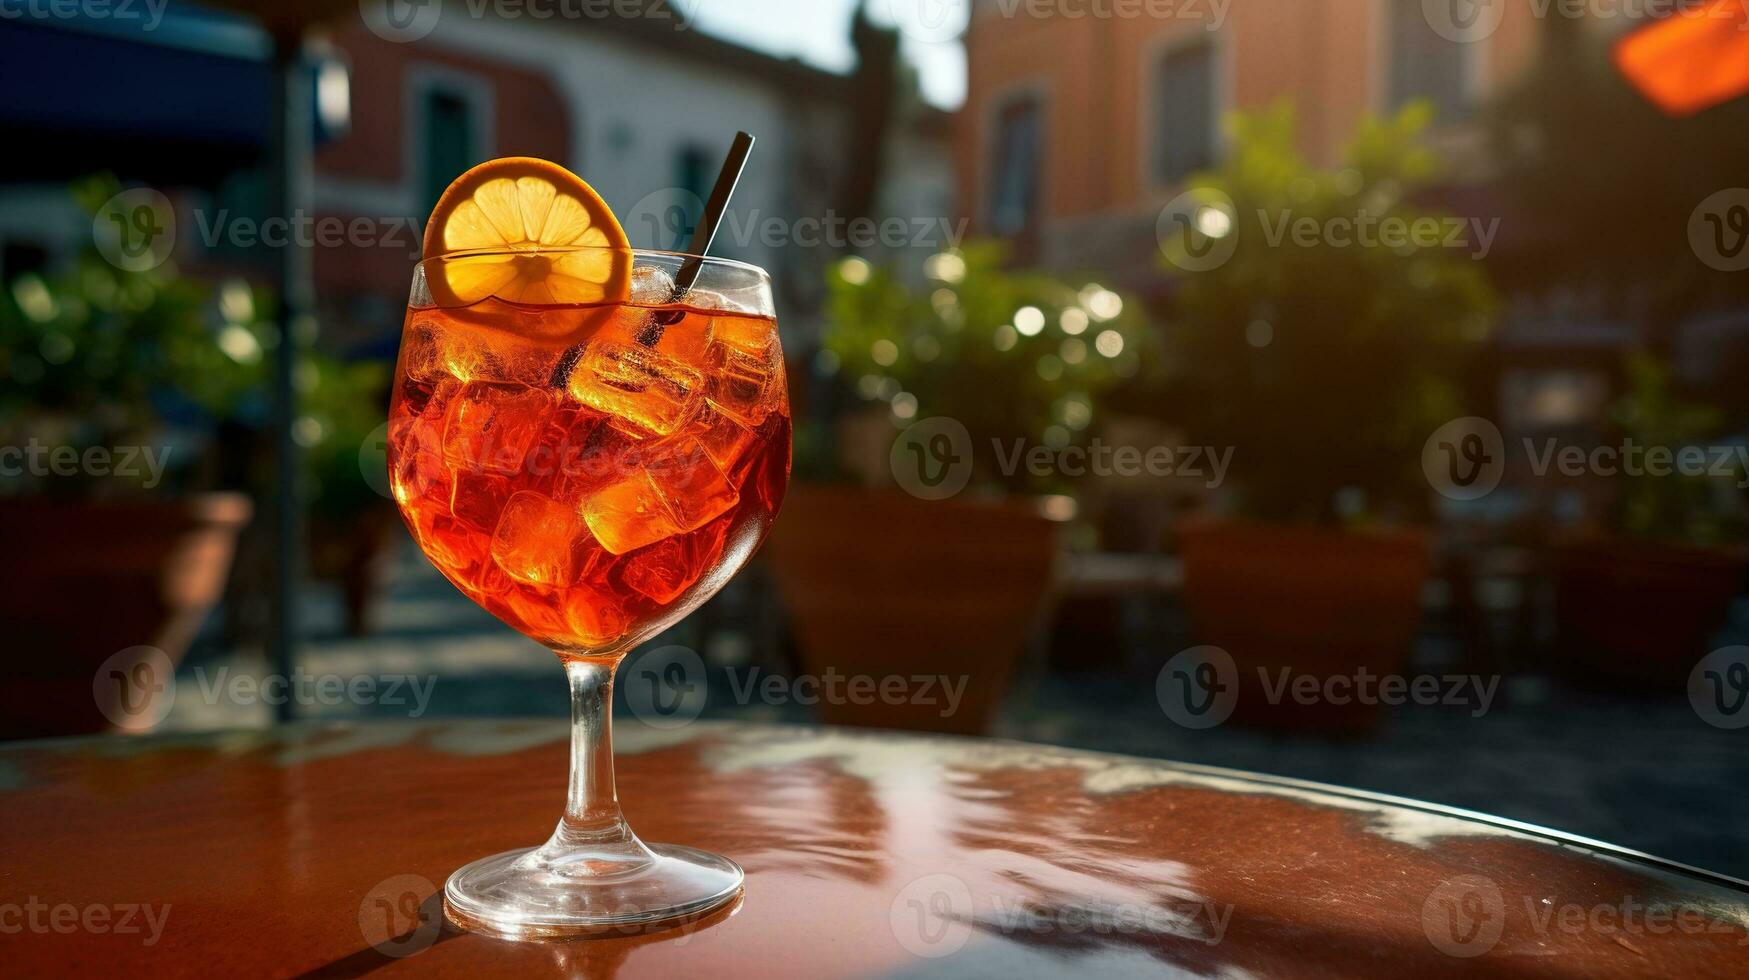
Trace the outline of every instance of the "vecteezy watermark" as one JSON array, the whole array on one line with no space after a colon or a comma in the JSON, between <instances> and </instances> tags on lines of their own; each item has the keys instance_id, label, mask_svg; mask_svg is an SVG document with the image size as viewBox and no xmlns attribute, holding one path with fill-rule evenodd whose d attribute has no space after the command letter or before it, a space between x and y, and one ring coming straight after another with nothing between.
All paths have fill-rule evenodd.
<instances>
[{"instance_id":1,"label":"vecteezy watermark","mask_svg":"<svg viewBox=\"0 0 1749 980\"><path fill-rule=\"evenodd\" d=\"M1501 679L1498 675L1403 675L1375 673L1362 666L1351 672L1320 674L1300 672L1289 666L1276 669L1258 666L1256 690L1269 705L1332 706L1452 706L1469 708L1470 717L1480 717L1489 711ZM1242 695L1241 675L1232 656L1219 646L1198 646L1178 653L1162 667L1156 678L1156 699L1169 719L1184 728L1205 729L1217 726L1230 718Z\"/></svg>"},{"instance_id":2,"label":"vecteezy watermark","mask_svg":"<svg viewBox=\"0 0 1749 980\"><path fill-rule=\"evenodd\" d=\"M141 945L147 947L155 946L161 937L172 906L147 903L95 903L83 904L46 902L33 895L22 902L0 902L0 935L16 935L24 933L69 935L82 932L87 934L139 936Z\"/></svg>"},{"instance_id":3,"label":"vecteezy watermark","mask_svg":"<svg viewBox=\"0 0 1749 980\"><path fill-rule=\"evenodd\" d=\"M1749 945L1749 933L1741 925L1721 919L1712 909L1694 903L1661 901L1628 894L1615 900L1598 902L1557 901L1553 896L1524 895L1520 898L1525 918L1536 935L1546 938L1554 934L1597 936L1620 940L1671 935L1704 935L1737 936L1737 945ZM1437 950L1455 958L1475 958L1494 950L1503 936L1509 905L1498 883L1485 875L1462 875L1445 881L1431 891L1423 903L1422 918L1425 935Z\"/></svg>"},{"instance_id":4,"label":"vecteezy watermark","mask_svg":"<svg viewBox=\"0 0 1749 980\"><path fill-rule=\"evenodd\" d=\"M106 21L122 23L139 23L144 31L154 31L162 22L169 0L0 0L0 20L63 20Z\"/></svg>"},{"instance_id":5,"label":"vecteezy watermark","mask_svg":"<svg viewBox=\"0 0 1749 980\"><path fill-rule=\"evenodd\" d=\"M956 419L937 417L917 421L900 432L889 453L889 467L898 485L917 498L925 500L943 500L958 494L969 482L974 466L971 436L965 426Z\"/></svg>"},{"instance_id":6,"label":"vecteezy watermark","mask_svg":"<svg viewBox=\"0 0 1749 980\"><path fill-rule=\"evenodd\" d=\"M1225 23L1233 0L994 0L985 5L981 15L1013 19L1022 17L1040 20L1140 20L1197 22L1209 31L1219 30ZM973 0L883 0L886 15L908 38L925 43L941 43L954 40L964 33L972 15Z\"/></svg>"},{"instance_id":7,"label":"vecteezy watermark","mask_svg":"<svg viewBox=\"0 0 1749 980\"><path fill-rule=\"evenodd\" d=\"M436 886L429 880L417 874L401 874L383 880L369 890L360 902L357 920L361 935L370 946L384 955L394 958L405 958L423 951L435 942L443 927L443 916Z\"/></svg>"},{"instance_id":8,"label":"vecteezy watermark","mask_svg":"<svg viewBox=\"0 0 1749 980\"><path fill-rule=\"evenodd\" d=\"M142 489L154 489L161 481L172 450L167 446L93 446L82 449L67 445L46 445L33 436L22 446L0 446L0 476L65 477L81 476L140 480Z\"/></svg>"},{"instance_id":9,"label":"vecteezy watermark","mask_svg":"<svg viewBox=\"0 0 1749 980\"><path fill-rule=\"evenodd\" d=\"M1460 958L1472 958L1485 954L1495 947L1503 934L1505 923L1505 901L1499 886L1489 878L1479 875L1461 875L1445 881L1431 891L1423 903L1422 920L1425 935L1435 948L1449 956Z\"/></svg>"},{"instance_id":10,"label":"vecteezy watermark","mask_svg":"<svg viewBox=\"0 0 1749 980\"><path fill-rule=\"evenodd\" d=\"M1490 420L1472 416L1449 421L1431 434L1424 444L1422 454L1423 473L1435 490L1450 499L1464 501L1478 499L1495 490L1503 476L1506 458L1503 439L1498 428Z\"/></svg>"},{"instance_id":11,"label":"vecteezy watermark","mask_svg":"<svg viewBox=\"0 0 1749 980\"><path fill-rule=\"evenodd\" d=\"M933 959L953 955L965 946L975 929L1009 935L1131 937L1137 940L1165 938L1187 939L1213 946L1222 942L1236 907L1188 895L1162 895L1150 902L1114 902L1089 899L1061 904L1046 903L1033 896L1012 893L984 895L980 901L963 879L950 873L933 873L905 883L889 905L889 927L901 947L915 956Z\"/></svg>"},{"instance_id":12,"label":"vecteezy watermark","mask_svg":"<svg viewBox=\"0 0 1749 980\"><path fill-rule=\"evenodd\" d=\"M1202 480L1205 488L1216 489L1221 485L1232 459L1234 447L1170 446L1159 445L1146 448L1129 445L1108 445L1096 436L1087 446L1070 445L1059 448L1036 444L1028 446L1024 439L1015 438L1005 446L1001 440L991 440L998 468L1005 476L1012 476L1023 468L1033 476L1061 475L1076 478L1089 475L1101 477L1176 477Z\"/></svg>"},{"instance_id":13,"label":"vecteezy watermark","mask_svg":"<svg viewBox=\"0 0 1749 980\"><path fill-rule=\"evenodd\" d=\"M155 189L143 187L123 191L113 196L99 207L93 218L93 241L100 255L114 267L131 272L145 272L157 268L170 257L176 243L176 213L169 199Z\"/></svg>"},{"instance_id":14,"label":"vecteezy watermark","mask_svg":"<svg viewBox=\"0 0 1749 980\"><path fill-rule=\"evenodd\" d=\"M889 675L844 674L830 667L822 674L791 677L762 671L756 667L738 671L732 668L728 671L732 697L738 705L747 705L756 700L771 705L793 703L809 706L821 704L869 706L879 703L890 706L909 705L935 708L940 718L947 718L956 713L970 679L968 675L931 674Z\"/></svg>"},{"instance_id":15,"label":"vecteezy watermark","mask_svg":"<svg viewBox=\"0 0 1749 980\"><path fill-rule=\"evenodd\" d=\"M967 235L969 218L951 219L945 216L888 216L881 218L845 215L831 209L820 215L790 216L771 215L755 208L728 211L717 231L720 238L743 249L759 246L771 249L788 248L828 248L836 251L917 248L938 251L957 249ZM656 190L638 201L625 216L624 225L628 232L654 247L679 247L690 241L705 210L704 202L692 191L677 186Z\"/></svg>"},{"instance_id":16,"label":"vecteezy watermark","mask_svg":"<svg viewBox=\"0 0 1749 980\"><path fill-rule=\"evenodd\" d=\"M1686 228L1692 250L1703 263L1717 271L1734 272L1749 269L1749 188L1731 188L1716 192L1701 202L1691 214Z\"/></svg>"},{"instance_id":17,"label":"vecteezy watermark","mask_svg":"<svg viewBox=\"0 0 1749 980\"><path fill-rule=\"evenodd\" d=\"M103 662L93 676L93 697L101 713L120 730L146 731L164 720L179 695L195 695L205 704L264 705L275 706L290 703L305 707L351 704L407 708L410 719L425 715L436 681L435 675L388 674L347 676L333 673L311 673L299 666L288 675L235 673L226 665L210 671L204 664L193 669L194 688L177 682L173 663L165 652L152 646L135 646L116 652Z\"/></svg>"},{"instance_id":18,"label":"vecteezy watermark","mask_svg":"<svg viewBox=\"0 0 1749 980\"><path fill-rule=\"evenodd\" d=\"M1428 23L1436 33L1447 40L1460 43L1472 43L1490 38L1503 23L1508 5L1524 4L1521 9L1539 21L1558 17L1569 20L1608 21L1639 23L1674 17L1707 18L1735 21L1740 25L1749 21L1744 19L1744 10L1730 4L1699 3L1694 0L1528 0L1528 4L1520 0L1423 0L1423 11Z\"/></svg>"},{"instance_id":19,"label":"vecteezy watermark","mask_svg":"<svg viewBox=\"0 0 1749 980\"><path fill-rule=\"evenodd\" d=\"M1096 437L1086 445L1054 446L1028 443L1024 438L991 438L991 452L997 468L1006 478L1023 472L1036 477L1143 477L1195 479L1211 490L1221 486L1233 457L1233 447L1112 445ZM921 500L942 500L958 494L968 483L975 465L973 442L965 426L953 418L937 417L916 421L899 432L889 452L889 468L898 485Z\"/></svg>"},{"instance_id":20,"label":"vecteezy watermark","mask_svg":"<svg viewBox=\"0 0 1749 980\"><path fill-rule=\"evenodd\" d=\"M1728 646L1713 651L1698 662L1689 675L1687 689L1692 707L1705 722L1718 728L1731 730L1749 727L1749 646Z\"/></svg>"},{"instance_id":21,"label":"vecteezy watermark","mask_svg":"<svg viewBox=\"0 0 1749 980\"><path fill-rule=\"evenodd\" d=\"M313 214L300 210L288 216L256 216L236 214L226 207L217 210L195 209L192 213L196 241L205 249L314 248L391 249L413 260L422 255L423 223L418 217L399 215L345 217ZM101 206L93 220L93 238L100 254L115 267L132 272L150 271L169 259L178 241L178 224L175 209L163 194L151 188L136 188L119 193Z\"/></svg>"},{"instance_id":22,"label":"vecteezy watermark","mask_svg":"<svg viewBox=\"0 0 1749 980\"><path fill-rule=\"evenodd\" d=\"M422 256L423 224L419 218L408 216L360 217L316 216L299 210L289 217L275 216L260 218L232 214L228 208L214 212L196 210L193 215L199 241L208 250L224 246L237 249L297 247L301 249L349 247L363 249L383 248L398 250L412 260Z\"/></svg>"},{"instance_id":23,"label":"vecteezy watermark","mask_svg":"<svg viewBox=\"0 0 1749 980\"><path fill-rule=\"evenodd\" d=\"M1326 246L1339 249L1358 248L1398 250L1459 249L1475 260L1486 259L1498 234L1501 218L1382 215L1361 209L1352 214L1312 216L1286 209L1256 209L1254 216L1263 241L1269 248ZM1214 189L1194 189L1176 197L1163 208L1156 219L1156 236L1162 255L1177 268L1187 272L1206 272L1223 266L1235 253L1241 232L1239 211L1228 196Z\"/></svg>"},{"instance_id":24,"label":"vecteezy watermark","mask_svg":"<svg viewBox=\"0 0 1749 980\"><path fill-rule=\"evenodd\" d=\"M844 673L829 667L823 673L789 676L765 671L757 667L739 668L725 668L730 700L743 708L756 702L767 705L909 705L935 709L939 717L947 718L957 713L970 680L968 675L928 674L865 675ZM622 668L620 684L631 712L642 721L656 728L671 729L685 726L700 717L711 695L704 660L687 646L668 645L640 653Z\"/></svg>"},{"instance_id":25,"label":"vecteezy watermark","mask_svg":"<svg viewBox=\"0 0 1749 980\"><path fill-rule=\"evenodd\" d=\"M452 6L449 13L477 21L489 18L497 20L568 21L599 21L609 19L637 19L666 22L677 32L688 30L702 0L672 0L659 4L641 0L465 0L458 6ZM397 43L419 41L435 30L444 12L444 0L359 0L361 19L371 31L385 40Z\"/></svg>"},{"instance_id":26,"label":"vecteezy watermark","mask_svg":"<svg viewBox=\"0 0 1749 980\"><path fill-rule=\"evenodd\" d=\"M1749 489L1749 445L1647 445L1627 437L1618 444L1588 447L1561 444L1555 437L1522 439L1522 449L1531 474L1540 479L1553 473L1565 477L1684 477L1728 480L1738 489ZM1452 500L1476 500L1497 488L1505 469L1509 452L1497 426L1482 417L1465 417L1442 425L1423 443L1422 469L1431 487Z\"/></svg>"}]
</instances>

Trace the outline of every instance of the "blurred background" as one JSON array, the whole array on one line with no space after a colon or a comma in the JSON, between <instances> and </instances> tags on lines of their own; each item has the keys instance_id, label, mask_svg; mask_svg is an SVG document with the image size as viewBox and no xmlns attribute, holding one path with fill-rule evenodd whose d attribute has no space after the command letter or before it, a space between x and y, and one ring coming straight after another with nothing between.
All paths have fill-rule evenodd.
<instances>
[{"instance_id":1,"label":"blurred background","mask_svg":"<svg viewBox=\"0 0 1749 980\"><path fill-rule=\"evenodd\" d=\"M672 248L688 240L735 129L760 139L713 250L772 273L798 426L791 497L761 558L696 615L633 655L620 674L621 717L669 728L698 718L830 723L991 735L1286 774L1487 811L1749 877L1749 614L1743 546L1749 468L1749 17L1737 3L1543 4L1502 0L649 0L9 5L0 24L0 282L0 531L13 564L0 606L8 646L0 737L259 726L295 720L564 715L567 696L551 657L457 593L418 553L386 492L383 426L411 271L430 206L455 175L489 157L530 154L566 164L603 194L636 246Z\"/></svg>"}]
</instances>

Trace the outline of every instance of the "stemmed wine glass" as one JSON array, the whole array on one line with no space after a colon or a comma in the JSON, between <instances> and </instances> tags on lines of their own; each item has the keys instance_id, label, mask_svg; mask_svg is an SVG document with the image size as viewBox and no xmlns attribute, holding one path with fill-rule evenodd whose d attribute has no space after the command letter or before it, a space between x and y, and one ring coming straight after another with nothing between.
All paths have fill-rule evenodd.
<instances>
[{"instance_id":1,"label":"stemmed wine glass","mask_svg":"<svg viewBox=\"0 0 1749 980\"><path fill-rule=\"evenodd\" d=\"M613 783L610 696L615 668L634 645L679 620L719 590L751 558L779 508L789 476L791 433L786 382L767 273L745 263L678 253L580 246L440 254L418 263L395 376L388 451L392 494L424 554L459 590L518 630L556 651L568 678L572 703L571 770L564 814L547 843L483 858L455 872L444 887L447 913L462 927L511 938L562 936L700 915L732 899L742 886L743 870L730 859L685 846L642 843L623 818ZM552 269L630 269L627 302L542 303L525 288L514 303L495 295L459 303L455 283L472 282L497 267L514 267L524 280Z\"/></svg>"}]
</instances>

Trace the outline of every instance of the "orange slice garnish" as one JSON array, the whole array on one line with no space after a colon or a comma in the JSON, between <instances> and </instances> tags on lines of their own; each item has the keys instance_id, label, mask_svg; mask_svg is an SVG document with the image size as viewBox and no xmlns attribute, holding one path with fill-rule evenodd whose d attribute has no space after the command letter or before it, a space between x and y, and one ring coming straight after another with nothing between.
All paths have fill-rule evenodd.
<instances>
[{"instance_id":1,"label":"orange slice garnish","mask_svg":"<svg viewBox=\"0 0 1749 980\"><path fill-rule=\"evenodd\" d=\"M561 166L536 158L516 157L491 160L459 176L442 194L427 223L423 247L428 285L438 306L466 306L492 296L513 303L535 305L616 303L628 300L632 259L626 234L605 202L587 183Z\"/></svg>"}]
</instances>

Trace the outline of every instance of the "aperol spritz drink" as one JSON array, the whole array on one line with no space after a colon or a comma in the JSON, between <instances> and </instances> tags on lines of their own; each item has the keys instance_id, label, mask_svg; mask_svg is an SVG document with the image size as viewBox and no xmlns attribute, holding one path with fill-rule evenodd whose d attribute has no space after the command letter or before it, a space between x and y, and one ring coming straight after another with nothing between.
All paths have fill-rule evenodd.
<instances>
[{"instance_id":1,"label":"aperol spritz drink","mask_svg":"<svg viewBox=\"0 0 1749 980\"><path fill-rule=\"evenodd\" d=\"M784 366L766 273L750 265L702 256L632 250L610 209L581 178L547 161L513 157L483 164L457 178L433 210L409 300L390 411L388 454L391 491L416 541L435 567L467 596L560 656L572 693L571 762L565 811L548 842L482 858L454 872L444 888L446 914L461 927L515 939L574 936L614 927L650 927L710 912L739 895L744 872L729 858L682 845L643 843L626 824L614 789L610 715L613 675L624 654L716 593L752 556L779 508L789 475L791 432Z\"/></svg>"},{"instance_id":2,"label":"aperol spritz drink","mask_svg":"<svg viewBox=\"0 0 1749 980\"><path fill-rule=\"evenodd\" d=\"M463 309L413 308L408 310L391 418L391 488L412 532L430 560L458 588L516 629L565 655L596 655L625 649L687 609L691 593L713 593L761 539L787 484L791 439L787 392L775 321L766 315L669 303L661 265L638 269L643 302L588 306L521 306L490 298Z\"/></svg>"}]
</instances>

